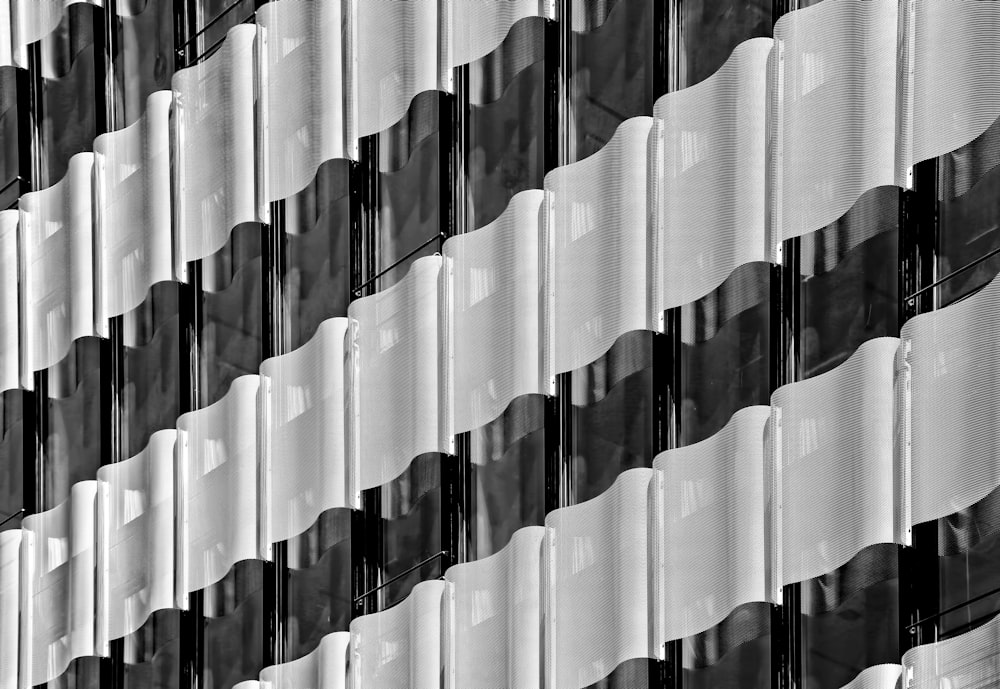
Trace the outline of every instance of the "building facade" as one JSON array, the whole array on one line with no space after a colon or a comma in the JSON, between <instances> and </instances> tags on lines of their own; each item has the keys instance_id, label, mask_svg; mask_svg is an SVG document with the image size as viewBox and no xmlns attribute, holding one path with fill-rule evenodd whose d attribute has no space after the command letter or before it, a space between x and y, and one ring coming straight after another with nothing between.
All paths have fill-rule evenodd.
<instances>
[{"instance_id":1,"label":"building facade","mask_svg":"<svg viewBox=\"0 0 1000 689\"><path fill-rule=\"evenodd\" d=\"M994 372L1000 257L1000 3L981 0L0 0L0 514L0 687L468 689L986 687L1000 683L1000 405Z\"/></svg>"}]
</instances>

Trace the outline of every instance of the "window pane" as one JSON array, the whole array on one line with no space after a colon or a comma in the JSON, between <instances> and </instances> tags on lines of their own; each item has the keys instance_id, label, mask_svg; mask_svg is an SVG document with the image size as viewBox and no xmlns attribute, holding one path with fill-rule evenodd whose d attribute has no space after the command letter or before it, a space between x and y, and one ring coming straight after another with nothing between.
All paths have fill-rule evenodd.
<instances>
[{"instance_id":1,"label":"window pane","mask_svg":"<svg viewBox=\"0 0 1000 689\"><path fill-rule=\"evenodd\" d=\"M23 411L25 393L19 389L0 392L0 520L14 514L24 506L23 477L23 449L24 438ZM4 530L20 528L21 524L20 518L15 517L0 526L0 530Z\"/></svg>"},{"instance_id":2,"label":"window pane","mask_svg":"<svg viewBox=\"0 0 1000 689\"><path fill-rule=\"evenodd\" d=\"M715 73L730 56L735 47L745 40L756 37L767 37L771 36L772 16L772 3L768 0L685 0L680 3L680 42L679 89L699 83Z\"/></svg>"},{"instance_id":3,"label":"window pane","mask_svg":"<svg viewBox=\"0 0 1000 689\"><path fill-rule=\"evenodd\" d=\"M683 687L693 689L763 689L771 687L771 641L772 607L767 603L750 603L740 606L729 614L723 622L700 634L684 639L682 644Z\"/></svg>"},{"instance_id":4,"label":"window pane","mask_svg":"<svg viewBox=\"0 0 1000 689\"><path fill-rule=\"evenodd\" d=\"M115 60L116 96L119 100L124 127L130 125L138 120L145 110L146 98L152 93L159 90L170 90L174 64L174 3L170 0L133 0L130 4L131 15L119 17L119 50ZM121 15L124 3L120 0L118 4Z\"/></svg>"},{"instance_id":5,"label":"window pane","mask_svg":"<svg viewBox=\"0 0 1000 689\"><path fill-rule=\"evenodd\" d=\"M256 560L245 560L236 564L223 580L204 590L204 605L205 617L202 680L205 686L214 689L229 689L242 680L256 679L263 666L264 636L263 562Z\"/></svg>"},{"instance_id":6,"label":"window pane","mask_svg":"<svg viewBox=\"0 0 1000 689\"><path fill-rule=\"evenodd\" d=\"M180 689L180 611L174 610L156 611L139 630L124 639L124 665L125 689Z\"/></svg>"}]
</instances>

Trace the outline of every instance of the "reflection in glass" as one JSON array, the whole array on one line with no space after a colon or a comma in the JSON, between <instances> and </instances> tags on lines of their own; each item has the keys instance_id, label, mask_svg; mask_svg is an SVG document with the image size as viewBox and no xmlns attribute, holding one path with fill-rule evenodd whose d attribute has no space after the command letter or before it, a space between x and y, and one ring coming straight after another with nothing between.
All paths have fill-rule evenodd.
<instances>
[{"instance_id":1,"label":"reflection in glass","mask_svg":"<svg viewBox=\"0 0 1000 689\"><path fill-rule=\"evenodd\" d=\"M65 672L44 685L45 689L103 689L101 682L101 660L95 657L85 657L72 660Z\"/></svg>"},{"instance_id":2,"label":"reflection in glass","mask_svg":"<svg viewBox=\"0 0 1000 689\"><path fill-rule=\"evenodd\" d=\"M694 689L713 689L719 687L730 687L742 689L764 689L771 687L771 637L772 607L765 603L750 603L740 606L729 614L721 623L702 633L682 640L683 687Z\"/></svg>"},{"instance_id":3,"label":"reflection in glass","mask_svg":"<svg viewBox=\"0 0 1000 689\"><path fill-rule=\"evenodd\" d=\"M194 46L194 58L200 59L216 49L223 39L230 28L245 21L252 16L255 9L254 0L195 0L195 28L198 38L190 43Z\"/></svg>"},{"instance_id":4,"label":"reflection in glass","mask_svg":"<svg viewBox=\"0 0 1000 689\"><path fill-rule=\"evenodd\" d=\"M119 49L115 57L114 71L117 102L120 106L123 121L119 123L123 127L135 123L144 112L147 97L157 90L169 90L174 64L174 3L170 0L133 0L129 4L119 0L118 9L120 15L124 14L123 4L129 5L130 15L119 17Z\"/></svg>"},{"instance_id":5,"label":"reflection in glass","mask_svg":"<svg viewBox=\"0 0 1000 689\"><path fill-rule=\"evenodd\" d=\"M139 630L124 639L124 689L180 689L180 610L164 610L155 612Z\"/></svg>"},{"instance_id":6,"label":"reflection in glass","mask_svg":"<svg viewBox=\"0 0 1000 689\"><path fill-rule=\"evenodd\" d=\"M17 180L20 173L19 122L17 69L9 66L0 67L0 209L10 208L17 200L20 190Z\"/></svg>"},{"instance_id":7,"label":"reflection in glass","mask_svg":"<svg viewBox=\"0 0 1000 689\"><path fill-rule=\"evenodd\" d=\"M0 392L0 520L6 519L24 507L23 474L24 429L23 420L23 406L25 402L25 393L19 389ZM13 517L0 526L0 531L19 528L21 524L20 518Z\"/></svg>"},{"instance_id":8,"label":"reflection in glass","mask_svg":"<svg viewBox=\"0 0 1000 689\"><path fill-rule=\"evenodd\" d=\"M246 560L237 563L222 580L204 590L204 606L205 616L202 678L203 686L213 689L229 689L239 682L250 679L256 679L263 666L265 640L264 629L264 589L263 563L258 560Z\"/></svg>"},{"instance_id":9,"label":"reflection in glass","mask_svg":"<svg viewBox=\"0 0 1000 689\"><path fill-rule=\"evenodd\" d=\"M678 88L685 88L701 82L717 71L741 42L757 37L770 37L772 24L772 0L685 0L678 4L680 13L678 30L679 42Z\"/></svg>"}]
</instances>

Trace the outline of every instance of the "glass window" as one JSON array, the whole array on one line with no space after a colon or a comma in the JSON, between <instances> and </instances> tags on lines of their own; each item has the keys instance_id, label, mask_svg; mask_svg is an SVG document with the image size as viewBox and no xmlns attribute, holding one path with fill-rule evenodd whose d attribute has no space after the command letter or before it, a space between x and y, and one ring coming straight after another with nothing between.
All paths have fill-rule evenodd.
<instances>
[{"instance_id":1,"label":"glass window","mask_svg":"<svg viewBox=\"0 0 1000 689\"><path fill-rule=\"evenodd\" d=\"M678 88L684 88L699 83L714 74L728 59L739 44L754 37L770 37L772 24L772 0L682 0L679 4L678 37L679 41Z\"/></svg>"},{"instance_id":2,"label":"glass window","mask_svg":"<svg viewBox=\"0 0 1000 689\"><path fill-rule=\"evenodd\" d=\"M19 99L19 81L22 89L26 80L18 78L18 71L12 67L0 67L0 209L7 209L15 204L21 191L18 182L21 152L19 147L21 126L19 115L18 101L26 99L26 94L20 93Z\"/></svg>"},{"instance_id":3,"label":"glass window","mask_svg":"<svg viewBox=\"0 0 1000 689\"><path fill-rule=\"evenodd\" d=\"M119 50L115 60L116 98L121 109L122 127L135 123L145 111L146 98L157 90L170 90L175 61L174 50L174 3L170 0L118 0L119 15L127 8L129 16L121 16L118 21L119 37Z\"/></svg>"},{"instance_id":4,"label":"glass window","mask_svg":"<svg viewBox=\"0 0 1000 689\"><path fill-rule=\"evenodd\" d=\"M212 689L230 689L241 681L257 678L263 666L265 642L264 601L264 563L258 560L246 560L237 563L221 581L204 590L204 635L203 662L201 684Z\"/></svg>"},{"instance_id":5,"label":"glass window","mask_svg":"<svg viewBox=\"0 0 1000 689\"><path fill-rule=\"evenodd\" d=\"M197 38L189 43L195 51L193 57L200 60L213 52L220 45L229 29L251 18L255 11L255 0L194 0L194 24Z\"/></svg>"},{"instance_id":6,"label":"glass window","mask_svg":"<svg viewBox=\"0 0 1000 689\"><path fill-rule=\"evenodd\" d=\"M740 606L728 615L723 622L700 634L682 640L681 654L683 687L693 689L714 689L720 687L747 689L766 689L772 687L771 672L771 647L774 616L772 606L764 603L748 603Z\"/></svg>"},{"instance_id":7,"label":"glass window","mask_svg":"<svg viewBox=\"0 0 1000 689\"><path fill-rule=\"evenodd\" d=\"M139 630L125 638L123 642L123 650L125 689L180 689L180 610L164 610L155 612Z\"/></svg>"},{"instance_id":8,"label":"glass window","mask_svg":"<svg viewBox=\"0 0 1000 689\"><path fill-rule=\"evenodd\" d=\"M23 406L25 402L25 393L19 389L0 392L0 520L6 520L0 526L0 531L19 528L21 524L21 517L13 516L24 507L24 485L23 481L24 453L24 439Z\"/></svg>"}]
</instances>

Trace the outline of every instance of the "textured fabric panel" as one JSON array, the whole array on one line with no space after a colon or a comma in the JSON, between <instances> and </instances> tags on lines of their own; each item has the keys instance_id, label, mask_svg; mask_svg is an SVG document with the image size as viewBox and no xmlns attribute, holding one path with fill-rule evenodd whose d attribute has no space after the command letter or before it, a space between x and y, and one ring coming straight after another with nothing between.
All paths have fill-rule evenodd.
<instances>
[{"instance_id":1,"label":"textured fabric panel","mask_svg":"<svg viewBox=\"0 0 1000 689\"><path fill-rule=\"evenodd\" d=\"M263 28L267 98L265 134L268 156L268 200L286 198L305 188L314 177L321 163L336 158L348 157L349 147L345 145L350 134L345 127L343 85L345 81L342 45L342 0L318 2L293 0L266 3L257 11L257 21Z\"/></svg>"},{"instance_id":2,"label":"textured fabric panel","mask_svg":"<svg viewBox=\"0 0 1000 689\"><path fill-rule=\"evenodd\" d=\"M882 664L866 668L853 680L842 688L844 689L895 689L902 673L902 666L894 664Z\"/></svg>"},{"instance_id":3,"label":"textured fabric panel","mask_svg":"<svg viewBox=\"0 0 1000 689\"><path fill-rule=\"evenodd\" d=\"M53 509L24 518L22 529L22 557L21 677L22 685L33 686L53 680L66 670L72 659L95 655L96 646L95 629L97 623L95 601L95 517L97 481L82 481L72 487L69 499Z\"/></svg>"},{"instance_id":4,"label":"textured fabric panel","mask_svg":"<svg viewBox=\"0 0 1000 689\"><path fill-rule=\"evenodd\" d=\"M450 52L449 65L453 67L470 63L489 54L501 44L515 22L526 17L539 16L554 18L550 3L546 0L451 0L448 4L450 29L448 37Z\"/></svg>"},{"instance_id":5,"label":"textured fabric panel","mask_svg":"<svg viewBox=\"0 0 1000 689\"><path fill-rule=\"evenodd\" d=\"M12 42L17 51L51 34L58 26L66 10L70 5L82 2L100 7L104 5L103 0L8 0L14 20L12 27ZM18 66L27 67L27 65L19 64Z\"/></svg>"},{"instance_id":6,"label":"textured fabric panel","mask_svg":"<svg viewBox=\"0 0 1000 689\"><path fill-rule=\"evenodd\" d=\"M646 153L652 118L638 117L624 121L604 148L585 160L553 170L545 178L547 225L546 270L552 350L550 372L560 373L579 368L595 360L607 351L618 337L627 332L648 328L647 292L646 185L647 176Z\"/></svg>"},{"instance_id":7,"label":"textured fabric panel","mask_svg":"<svg viewBox=\"0 0 1000 689\"><path fill-rule=\"evenodd\" d=\"M545 626L545 686L554 689L577 689L588 686L606 677L621 663L629 659L646 657L651 653L647 599L647 491L654 472L650 469L633 469L623 473L605 493L585 503L553 511L547 516L543 552L544 572L543 587Z\"/></svg>"},{"instance_id":8,"label":"textured fabric panel","mask_svg":"<svg viewBox=\"0 0 1000 689\"><path fill-rule=\"evenodd\" d=\"M899 342L896 338L877 338L864 343L846 362L828 373L778 388L772 397L771 442L774 497L777 501L776 538L782 585L803 581L837 569L868 544L901 542L901 510L897 493L894 448L894 359Z\"/></svg>"},{"instance_id":9,"label":"textured fabric panel","mask_svg":"<svg viewBox=\"0 0 1000 689\"><path fill-rule=\"evenodd\" d=\"M107 579L103 584L106 595L107 639L117 639L138 630L154 611L173 607L175 598L174 583L175 532L174 527L174 452L177 433L172 428L152 434L146 449L128 460L103 466L96 474L100 488L98 502L102 523L102 532L99 536L105 560L103 572Z\"/></svg>"},{"instance_id":10,"label":"textured fabric panel","mask_svg":"<svg viewBox=\"0 0 1000 689\"><path fill-rule=\"evenodd\" d=\"M937 643L919 646L906 652L902 660L904 686L908 689L969 689L994 686L1000 681L1000 618L996 617L977 629Z\"/></svg>"},{"instance_id":11,"label":"textured fabric panel","mask_svg":"<svg viewBox=\"0 0 1000 689\"><path fill-rule=\"evenodd\" d=\"M235 379L225 397L209 407L182 415L178 420L179 506L179 581L177 594L182 600L187 592L196 591L220 580L236 562L257 557L257 396L259 381L258 375L246 375Z\"/></svg>"},{"instance_id":12,"label":"textured fabric panel","mask_svg":"<svg viewBox=\"0 0 1000 689\"><path fill-rule=\"evenodd\" d=\"M777 237L786 239L818 230L844 214L865 190L895 183L897 2L893 0L827 0L784 16L774 25L775 49L771 57L771 97L775 104L769 137L772 147L772 219Z\"/></svg>"},{"instance_id":13,"label":"textured fabric panel","mask_svg":"<svg viewBox=\"0 0 1000 689\"><path fill-rule=\"evenodd\" d=\"M655 297L654 313L694 301L721 284L740 264L768 260L768 242L765 233L765 167L767 64L773 41L764 37L741 43L717 73L698 85L662 96L654 106L654 128L651 145L653 203L657 269L653 276Z\"/></svg>"},{"instance_id":14,"label":"textured fabric panel","mask_svg":"<svg viewBox=\"0 0 1000 689\"><path fill-rule=\"evenodd\" d=\"M545 530L540 526L530 526L518 530L502 550L487 558L450 567L444 575L448 586L444 592L445 689L538 689L540 676L540 549Z\"/></svg>"},{"instance_id":15,"label":"textured fabric panel","mask_svg":"<svg viewBox=\"0 0 1000 689\"><path fill-rule=\"evenodd\" d=\"M409 596L399 604L385 611L356 618L351 624L351 689L367 689L372 686L381 689L437 689L440 685L440 658L441 600L445 585L442 580L426 581L414 586Z\"/></svg>"},{"instance_id":16,"label":"textured fabric panel","mask_svg":"<svg viewBox=\"0 0 1000 689\"><path fill-rule=\"evenodd\" d=\"M22 283L24 306L23 349L30 364L21 374L30 377L31 371L44 369L58 362L67 354L74 339L95 334L94 301L94 263L92 236L92 172L94 156L90 153L79 153L71 158L66 176L56 184L43 190L26 194L20 200L20 227L25 275ZM25 387L32 385L25 379Z\"/></svg>"},{"instance_id":17,"label":"textured fabric panel","mask_svg":"<svg viewBox=\"0 0 1000 689\"><path fill-rule=\"evenodd\" d=\"M0 390L10 390L18 387L20 354L18 255L18 211L14 210L0 211Z\"/></svg>"},{"instance_id":18,"label":"textured fabric panel","mask_svg":"<svg viewBox=\"0 0 1000 689\"><path fill-rule=\"evenodd\" d=\"M1000 404L996 392L994 366L1000 355L997 334L996 314L1000 308L1000 279L994 279L985 289L966 300L910 320L903 327L900 363L902 411L909 407L909 416L904 418L910 441L911 524L916 524L946 516L976 503L1000 485L1000 466L996 460L1000 437L997 419L1000 415Z\"/></svg>"},{"instance_id":19,"label":"textured fabric panel","mask_svg":"<svg viewBox=\"0 0 1000 689\"><path fill-rule=\"evenodd\" d=\"M501 216L494 222L474 232L450 238L444 245L444 270L448 284L443 312L450 318L448 326L452 344L451 399L453 434L477 428L497 418L513 399L522 395L545 392L545 377L541 368L540 313L539 234L542 191L532 190L516 195Z\"/></svg>"},{"instance_id":20,"label":"textured fabric panel","mask_svg":"<svg viewBox=\"0 0 1000 689\"><path fill-rule=\"evenodd\" d=\"M260 672L260 689L347 689L347 664L350 636L349 632L335 632L324 637L317 648L307 655L299 659L266 668Z\"/></svg>"},{"instance_id":21,"label":"textured fabric panel","mask_svg":"<svg viewBox=\"0 0 1000 689\"><path fill-rule=\"evenodd\" d=\"M284 541L306 531L325 509L349 506L345 457L344 408L344 341L347 328L347 318L334 318L323 322L312 339L300 348L284 355L266 360L261 365L261 404L265 426L266 470L269 485L268 500L270 531L268 542Z\"/></svg>"},{"instance_id":22,"label":"textured fabric panel","mask_svg":"<svg viewBox=\"0 0 1000 689\"><path fill-rule=\"evenodd\" d=\"M740 605L756 601L768 602L766 563L764 429L770 414L770 407L754 406L739 410L721 431L699 443L661 453L654 462L656 486L652 495L654 532L651 539L655 623L657 644L692 636L718 624Z\"/></svg>"},{"instance_id":23,"label":"textured fabric panel","mask_svg":"<svg viewBox=\"0 0 1000 689\"><path fill-rule=\"evenodd\" d=\"M130 127L98 137L94 142L96 191L99 202L96 215L101 269L99 290L101 302L99 318L107 318L123 314L139 305L155 282L173 279L170 192L170 165L169 114L173 93L159 90L148 97L144 115Z\"/></svg>"},{"instance_id":24,"label":"textured fabric panel","mask_svg":"<svg viewBox=\"0 0 1000 689\"><path fill-rule=\"evenodd\" d=\"M358 473L360 486L352 486L352 491L378 486L395 478L420 454L446 450L439 429L439 387L438 280L441 263L439 255L416 260L406 277L394 286L378 294L353 301L349 308L349 408L350 460Z\"/></svg>"},{"instance_id":25,"label":"textured fabric panel","mask_svg":"<svg viewBox=\"0 0 1000 689\"><path fill-rule=\"evenodd\" d=\"M22 530L11 530L0 533L0 689L18 689L18 660L20 649L19 622L20 604L20 552L22 537Z\"/></svg>"},{"instance_id":26,"label":"textured fabric panel","mask_svg":"<svg viewBox=\"0 0 1000 689\"><path fill-rule=\"evenodd\" d=\"M357 136L368 136L387 128L403 117L410 102L419 92L443 88L439 48L438 15L439 0L364 0L355 3L355 46L357 103L356 101Z\"/></svg>"},{"instance_id":27,"label":"textured fabric panel","mask_svg":"<svg viewBox=\"0 0 1000 689\"><path fill-rule=\"evenodd\" d=\"M254 120L254 44L257 28L252 25L239 25L230 30L220 49L202 63L176 73L172 81L175 103L176 133L175 154L176 215L180 249L178 273L185 262L210 256L225 245L232 229L238 224L258 220L257 183Z\"/></svg>"}]
</instances>

